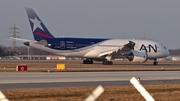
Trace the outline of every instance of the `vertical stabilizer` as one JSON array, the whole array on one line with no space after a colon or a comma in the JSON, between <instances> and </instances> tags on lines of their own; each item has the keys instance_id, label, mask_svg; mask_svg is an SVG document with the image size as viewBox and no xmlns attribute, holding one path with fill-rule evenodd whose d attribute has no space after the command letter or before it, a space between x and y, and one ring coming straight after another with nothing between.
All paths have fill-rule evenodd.
<instances>
[{"instance_id":1,"label":"vertical stabilizer","mask_svg":"<svg viewBox=\"0 0 180 101\"><path fill-rule=\"evenodd\" d=\"M55 37L53 36L52 36L41 20L34 11L34 10L30 8L26 8L26 13L27 11L28 18L31 28L34 38L34 39L38 41L42 39L53 38Z\"/></svg>"}]
</instances>

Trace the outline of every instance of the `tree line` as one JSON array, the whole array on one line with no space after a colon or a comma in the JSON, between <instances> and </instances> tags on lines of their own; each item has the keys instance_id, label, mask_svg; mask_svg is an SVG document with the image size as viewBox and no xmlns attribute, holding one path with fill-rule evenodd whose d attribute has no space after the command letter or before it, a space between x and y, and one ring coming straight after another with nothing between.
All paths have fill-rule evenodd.
<instances>
[{"instance_id":1,"label":"tree line","mask_svg":"<svg viewBox=\"0 0 180 101\"><path fill-rule=\"evenodd\" d=\"M14 47L16 48L9 47L2 45L0 45L0 57L9 56L25 55L27 55L28 54L28 50L29 50L29 54L31 55L49 55L49 53L39 50L32 48L27 49L29 48L26 46Z\"/></svg>"}]
</instances>

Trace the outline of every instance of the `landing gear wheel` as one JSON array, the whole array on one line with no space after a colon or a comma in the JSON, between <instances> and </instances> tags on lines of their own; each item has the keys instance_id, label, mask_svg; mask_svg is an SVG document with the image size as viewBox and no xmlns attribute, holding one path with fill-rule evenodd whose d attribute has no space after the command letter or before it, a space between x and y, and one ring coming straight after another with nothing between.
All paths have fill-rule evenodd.
<instances>
[{"instance_id":1,"label":"landing gear wheel","mask_svg":"<svg viewBox=\"0 0 180 101\"><path fill-rule=\"evenodd\" d=\"M154 62L153 65L158 65L158 62Z\"/></svg>"},{"instance_id":2,"label":"landing gear wheel","mask_svg":"<svg viewBox=\"0 0 180 101\"><path fill-rule=\"evenodd\" d=\"M157 59L154 59L154 61L153 65L158 65Z\"/></svg>"},{"instance_id":3,"label":"landing gear wheel","mask_svg":"<svg viewBox=\"0 0 180 101\"><path fill-rule=\"evenodd\" d=\"M111 61L109 61L109 65L112 65L114 63Z\"/></svg>"},{"instance_id":4,"label":"landing gear wheel","mask_svg":"<svg viewBox=\"0 0 180 101\"><path fill-rule=\"evenodd\" d=\"M103 65L112 65L114 63L111 61L103 61Z\"/></svg>"},{"instance_id":5,"label":"landing gear wheel","mask_svg":"<svg viewBox=\"0 0 180 101\"><path fill-rule=\"evenodd\" d=\"M89 61L89 64L93 64L93 61Z\"/></svg>"},{"instance_id":6,"label":"landing gear wheel","mask_svg":"<svg viewBox=\"0 0 180 101\"><path fill-rule=\"evenodd\" d=\"M88 64L88 61L87 60L83 60L83 64Z\"/></svg>"},{"instance_id":7,"label":"landing gear wheel","mask_svg":"<svg viewBox=\"0 0 180 101\"><path fill-rule=\"evenodd\" d=\"M93 64L93 60L91 59L85 59L87 60L83 60L83 64Z\"/></svg>"},{"instance_id":8,"label":"landing gear wheel","mask_svg":"<svg viewBox=\"0 0 180 101\"><path fill-rule=\"evenodd\" d=\"M103 65L107 65L107 61L103 61Z\"/></svg>"}]
</instances>

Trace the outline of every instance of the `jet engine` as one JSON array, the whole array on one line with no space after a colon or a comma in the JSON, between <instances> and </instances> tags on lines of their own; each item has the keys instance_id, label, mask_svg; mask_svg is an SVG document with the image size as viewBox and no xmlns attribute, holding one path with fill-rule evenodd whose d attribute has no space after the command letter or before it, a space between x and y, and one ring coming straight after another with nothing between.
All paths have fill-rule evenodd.
<instances>
[{"instance_id":1,"label":"jet engine","mask_svg":"<svg viewBox=\"0 0 180 101\"><path fill-rule=\"evenodd\" d=\"M133 51L127 56L129 57L127 57L130 62L143 63L147 61L148 60L148 56L146 52Z\"/></svg>"}]
</instances>

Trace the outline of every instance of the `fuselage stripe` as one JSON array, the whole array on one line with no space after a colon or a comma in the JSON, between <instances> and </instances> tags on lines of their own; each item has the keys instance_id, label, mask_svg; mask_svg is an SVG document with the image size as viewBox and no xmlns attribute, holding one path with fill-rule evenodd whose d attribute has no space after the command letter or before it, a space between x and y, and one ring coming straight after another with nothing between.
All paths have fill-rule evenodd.
<instances>
[{"instance_id":1,"label":"fuselage stripe","mask_svg":"<svg viewBox=\"0 0 180 101\"><path fill-rule=\"evenodd\" d=\"M41 36L42 36L46 38L54 38L52 37L40 32L35 32L33 33Z\"/></svg>"}]
</instances>

